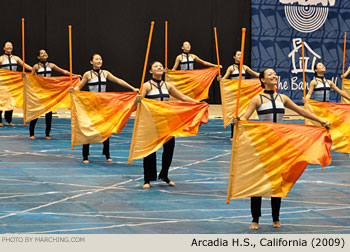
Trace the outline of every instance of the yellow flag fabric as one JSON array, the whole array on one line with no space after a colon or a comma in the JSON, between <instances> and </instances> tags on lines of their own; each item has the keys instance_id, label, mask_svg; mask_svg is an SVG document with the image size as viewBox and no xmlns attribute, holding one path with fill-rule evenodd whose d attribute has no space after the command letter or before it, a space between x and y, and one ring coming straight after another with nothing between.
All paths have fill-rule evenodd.
<instances>
[{"instance_id":1,"label":"yellow flag fabric","mask_svg":"<svg viewBox=\"0 0 350 252\"><path fill-rule=\"evenodd\" d=\"M137 113L135 121L129 156L129 161L145 157L161 148L164 144L173 137L180 136L184 137L187 136L196 135L200 124L208 122L208 109L209 105L206 103L176 102L168 101L158 101L145 98L142 98L138 105Z\"/></svg>"},{"instance_id":2,"label":"yellow flag fabric","mask_svg":"<svg viewBox=\"0 0 350 252\"><path fill-rule=\"evenodd\" d=\"M234 134L238 134L235 138L232 151L227 199L259 196L286 197L290 190L301 175L308 164L319 164L323 166L329 165L331 161L330 149L331 145L331 141L329 133L324 127L320 127L278 123L247 121L240 121L235 127Z\"/></svg>"},{"instance_id":3,"label":"yellow flag fabric","mask_svg":"<svg viewBox=\"0 0 350 252\"><path fill-rule=\"evenodd\" d=\"M350 79L345 79L344 77L343 82L343 90L345 90L350 96ZM346 99L343 97L341 97L341 103L350 104L350 101Z\"/></svg>"},{"instance_id":4,"label":"yellow flag fabric","mask_svg":"<svg viewBox=\"0 0 350 252\"><path fill-rule=\"evenodd\" d=\"M23 108L23 80L21 74L21 72L12 71L8 70L0 69L0 111L12 110L15 108Z\"/></svg>"},{"instance_id":5,"label":"yellow flag fabric","mask_svg":"<svg viewBox=\"0 0 350 252\"><path fill-rule=\"evenodd\" d=\"M105 141L108 138L114 133L118 134L125 126L132 113L137 108L133 105L138 92L97 92L75 91L71 95L72 106L71 109L71 136L72 146Z\"/></svg>"},{"instance_id":6,"label":"yellow flag fabric","mask_svg":"<svg viewBox=\"0 0 350 252\"><path fill-rule=\"evenodd\" d=\"M222 105L222 109L224 124L226 126L232 123L236 108L238 88L239 80L221 79L220 84ZM238 116L242 116L247 109L251 99L263 91L259 79L249 79L245 80L241 80L240 101L239 107Z\"/></svg>"},{"instance_id":7,"label":"yellow flag fabric","mask_svg":"<svg viewBox=\"0 0 350 252\"><path fill-rule=\"evenodd\" d=\"M343 104L327 102L321 102L312 100L308 100L304 105L306 110L316 115L320 118L327 121L331 124L330 131L331 136L333 144L331 150L337 152L346 153L350 153L350 104ZM310 120L305 120L305 124L310 125L319 125L318 123Z\"/></svg>"},{"instance_id":8,"label":"yellow flag fabric","mask_svg":"<svg viewBox=\"0 0 350 252\"><path fill-rule=\"evenodd\" d=\"M29 74L26 74L24 80L24 92L23 96L24 102L24 121L28 122L35 119L44 114L59 108L66 108L70 109L70 97L68 89L70 88L70 77L45 77L33 76ZM73 87L79 84L80 80L78 76L73 76Z\"/></svg>"},{"instance_id":9,"label":"yellow flag fabric","mask_svg":"<svg viewBox=\"0 0 350 252\"><path fill-rule=\"evenodd\" d=\"M218 73L218 67L212 67L210 68L195 70L167 70L165 77L166 82L171 84L175 86L180 92L198 101L200 101L208 98L209 89L215 77Z\"/></svg>"}]
</instances>

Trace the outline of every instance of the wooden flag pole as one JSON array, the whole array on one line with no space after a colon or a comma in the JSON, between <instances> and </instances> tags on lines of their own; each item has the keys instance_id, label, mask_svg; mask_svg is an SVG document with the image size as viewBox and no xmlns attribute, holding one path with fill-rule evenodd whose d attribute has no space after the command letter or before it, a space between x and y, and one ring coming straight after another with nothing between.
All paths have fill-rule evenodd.
<instances>
[{"instance_id":1,"label":"wooden flag pole","mask_svg":"<svg viewBox=\"0 0 350 252\"><path fill-rule=\"evenodd\" d=\"M229 177L228 190L226 203L229 204L232 191L233 175L234 170L237 169L238 152L238 148L239 140L238 142L239 130L238 124L237 122L234 126L234 132L232 148L231 161ZM239 81L238 85L237 98L235 115L236 119L238 117L239 103L240 97L241 81L242 77L243 61L244 56L245 36L246 28L242 28L242 32L241 53L240 66L239 77Z\"/></svg>"},{"instance_id":2,"label":"wooden flag pole","mask_svg":"<svg viewBox=\"0 0 350 252\"><path fill-rule=\"evenodd\" d=\"M165 69L167 69L167 45L168 29L168 21L165 21Z\"/></svg>"},{"instance_id":3,"label":"wooden flag pole","mask_svg":"<svg viewBox=\"0 0 350 252\"><path fill-rule=\"evenodd\" d=\"M143 84L144 82L145 76L148 60L150 47L152 38L154 23L154 21L151 22L151 27L150 29L148 43L146 53L144 65L142 77L141 81L140 90L140 94L142 95Z\"/></svg>"}]
</instances>

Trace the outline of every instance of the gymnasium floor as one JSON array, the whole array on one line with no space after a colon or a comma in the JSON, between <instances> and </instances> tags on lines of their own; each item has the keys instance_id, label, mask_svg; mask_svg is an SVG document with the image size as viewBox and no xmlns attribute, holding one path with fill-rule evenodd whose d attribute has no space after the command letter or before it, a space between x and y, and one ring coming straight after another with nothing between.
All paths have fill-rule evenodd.
<instances>
[{"instance_id":1,"label":"gymnasium floor","mask_svg":"<svg viewBox=\"0 0 350 252\"><path fill-rule=\"evenodd\" d=\"M70 121L66 118L54 118L50 141L44 139L44 119L39 119L36 129L37 140L28 140L28 126L23 126L21 118L14 118L15 127L11 128L6 126L0 130L0 233L77 234L227 234L243 234L247 233L270 234L335 233L350 234L350 159L348 154L332 153L333 161L323 174L319 166L309 166L286 198L282 200L281 218L282 228L278 229L272 228L270 198L263 199L263 205L260 230L251 232L248 228L251 221L249 199L231 200L230 204L226 205L226 196L231 149L230 128L224 129L220 119L210 119L208 124L200 127L198 136L176 139L175 153L169 177L176 182L176 187L169 187L163 182L153 182L150 190L142 190L143 176L142 160L134 161L127 166L127 159L133 124L132 118L119 135L113 135L111 139L111 153L114 163L106 163L102 154L102 144L98 143L90 146L90 165L81 164L81 146L71 151L70 144ZM303 123L294 119L293 123Z\"/></svg>"}]
</instances>

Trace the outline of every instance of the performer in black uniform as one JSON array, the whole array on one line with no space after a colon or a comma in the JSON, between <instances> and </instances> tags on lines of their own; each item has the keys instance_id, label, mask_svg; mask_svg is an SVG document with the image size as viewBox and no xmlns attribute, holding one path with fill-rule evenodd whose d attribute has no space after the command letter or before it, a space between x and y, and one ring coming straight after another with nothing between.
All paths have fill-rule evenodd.
<instances>
[{"instance_id":1,"label":"performer in black uniform","mask_svg":"<svg viewBox=\"0 0 350 252\"><path fill-rule=\"evenodd\" d=\"M0 68L13 71L17 71L17 69L18 65L23 67L23 62L18 56L12 55L13 47L12 43L10 42L5 42L3 49L4 50L4 54L0 56ZM5 111L5 120L8 122L9 126L13 126L12 120L13 110L7 110L9 111ZM2 111L0 111L0 127L3 127L2 118ZM32 71L32 67L26 64L25 65L26 70Z\"/></svg>"},{"instance_id":2,"label":"performer in black uniform","mask_svg":"<svg viewBox=\"0 0 350 252\"><path fill-rule=\"evenodd\" d=\"M252 99L245 114L242 116L241 120L248 120L252 113L256 110L261 121L282 123L284 112L284 106L307 118L319 122L323 126L329 128L329 123L322 120L313 114L298 106L288 97L283 94L275 93L275 87L278 81L278 77L273 69L265 69L259 74L259 78L264 89L264 93L256 96ZM250 229L255 230L259 229L259 218L261 215L261 204L262 198L258 196L251 198L251 211L253 219ZM273 227L278 228L282 226L279 220L279 215L281 202L281 198L276 197L272 197L271 200ZM237 119L235 119L233 123L237 123Z\"/></svg>"},{"instance_id":3,"label":"performer in black uniform","mask_svg":"<svg viewBox=\"0 0 350 252\"><path fill-rule=\"evenodd\" d=\"M162 78L164 71L163 65L160 62L156 61L151 64L150 71L152 78L147 82L143 84L142 96L146 98L158 100L163 101L167 101L170 99L170 95L181 101L192 102L197 102L197 101L183 94L179 91L172 85L163 81ZM163 145L162 164L162 168L159 174L158 178L166 183L171 186L175 186L175 183L168 178L168 171L172 161L175 144L175 139L173 138ZM143 189L150 189L150 181L154 181L157 180L156 156L156 152L155 152L144 158L143 162L144 170L144 182Z\"/></svg>"},{"instance_id":4,"label":"performer in black uniform","mask_svg":"<svg viewBox=\"0 0 350 252\"><path fill-rule=\"evenodd\" d=\"M36 65L33 66L32 71L32 75L35 75L43 77L51 77L52 71L55 71L63 74L64 75L70 75L70 72L59 67L53 63L50 63L47 61L48 57L46 50L42 49L38 51L38 56L36 57L40 60L39 61ZM49 112L45 114L46 129L45 132L46 136L45 137L46 140L51 140L50 133L51 129L52 117L52 112ZM30 122L29 130L30 136L29 138L33 140L35 139L34 133L35 129L35 126L38 120L38 117Z\"/></svg>"},{"instance_id":5,"label":"performer in black uniform","mask_svg":"<svg viewBox=\"0 0 350 252\"><path fill-rule=\"evenodd\" d=\"M182 53L176 57L175 63L172 69L172 70L176 70L180 64L180 70L193 70L194 68L194 62L197 62L203 65L211 67L216 67L217 65L211 63L203 60L201 59L196 55L190 53L191 47L190 43L188 41L184 41L182 47L183 53Z\"/></svg>"},{"instance_id":6,"label":"performer in black uniform","mask_svg":"<svg viewBox=\"0 0 350 252\"><path fill-rule=\"evenodd\" d=\"M102 58L99 54L93 54L90 60L90 65L91 63L93 69L88 71L84 73L83 77L79 84L74 90L80 90L88 82L89 92L106 92L106 88L107 80L113 82L129 89L135 92L139 90L133 87L125 81L121 79L116 77L108 71L101 69L103 63ZM110 156L109 147L109 139L103 142L103 146L104 145L102 154L104 154L106 158L107 162L113 162ZM89 144L83 144L83 163L88 164L89 162L88 158L89 152Z\"/></svg>"}]
</instances>

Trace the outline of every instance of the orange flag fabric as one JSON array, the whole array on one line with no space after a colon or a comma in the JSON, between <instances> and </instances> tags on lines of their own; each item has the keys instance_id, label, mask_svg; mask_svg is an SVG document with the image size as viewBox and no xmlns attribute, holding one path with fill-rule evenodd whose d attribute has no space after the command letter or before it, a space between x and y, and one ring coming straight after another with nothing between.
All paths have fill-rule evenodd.
<instances>
[{"instance_id":1,"label":"orange flag fabric","mask_svg":"<svg viewBox=\"0 0 350 252\"><path fill-rule=\"evenodd\" d=\"M331 141L328 131L323 127L310 126L278 123L247 121L240 121L235 127L235 134L238 134L233 145L227 199L259 196L280 197L286 197L290 190L301 175L308 164L319 164L324 167L331 163L331 157L330 153Z\"/></svg>"},{"instance_id":2,"label":"orange flag fabric","mask_svg":"<svg viewBox=\"0 0 350 252\"><path fill-rule=\"evenodd\" d=\"M23 80L21 74L23 73L14 71L0 69L0 111L3 111L12 110L15 108L23 108Z\"/></svg>"},{"instance_id":3,"label":"orange flag fabric","mask_svg":"<svg viewBox=\"0 0 350 252\"><path fill-rule=\"evenodd\" d=\"M327 102L322 102L311 100L307 100L304 106L306 110L316 115L320 118L329 122L330 124L330 132L333 144L331 151L346 153L350 153L350 104L343 104ZM305 124L310 125L319 125L318 123L310 120L305 120Z\"/></svg>"},{"instance_id":4,"label":"orange flag fabric","mask_svg":"<svg viewBox=\"0 0 350 252\"><path fill-rule=\"evenodd\" d=\"M167 70L165 77L166 82L170 83L176 87L180 92L198 101L200 101L208 98L209 89L215 77L218 73L218 67L212 67L210 68L201 69L195 70Z\"/></svg>"},{"instance_id":5,"label":"orange flag fabric","mask_svg":"<svg viewBox=\"0 0 350 252\"><path fill-rule=\"evenodd\" d=\"M239 80L221 79L220 84L222 105L222 109L224 124L226 126L232 123L236 108L238 87ZM263 91L259 79L249 79L245 80L241 80L241 86L238 116L242 116L245 112L252 98L254 97Z\"/></svg>"},{"instance_id":6,"label":"orange flag fabric","mask_svg":"<svg viewBox=\"0 0 350 252\"><path fill-rule=\"evenodd\" d=\"M103 142L114 133L119 134L126 124L132 113L137 108L133 105L138 92L98 92L74 91L71 95L72 106L71 109L71 136L72 146L99 142Z\"/></svg>"},{"instance_id":7,"label":"orange flag fabric","mask_svg":"<svg viewBox=\"0 0 350 252\"><path fill-rule=\"evenodd\" d=\"M68 89L70 88L70 77L45 77L33 76L27 73L24 78L24 95L23 93L24 101L24 121L28 122L35 119L44 114L59 108L66 108L70 109L70 97ZM73 76L73 87L79 84L80 80L78 76Z\"/></svg>"},{"instance_id":8,"label":"orange flag fabric","mask_svg":"<svg viewBox=\"0 0 350 252\"><path fill-rule=\"evenodd\" d=\"M345 79L344 77L343 82L343 90L345 90L350 96L350 79ZM350 101L346 99L343 97L341 97L341 103L350 104Z\"/></svg>"},{"instance_id":9,"label":"orange flag fabric","mask_svg":"<svg viewBox=\"0 0 350 252\"><path fill-rule=\"evenodd\" d=\"M187 136L196 135L201 124L202 123L208 123L208 109L209 105L206 103L200 103L165 101L158 101L145 98L142 98L138 105L137 113L135 121L129 156L129 161L145 157L161 148L164 144L173 137L180 136L184 137Z\"/></svg>"}]
</instances>

